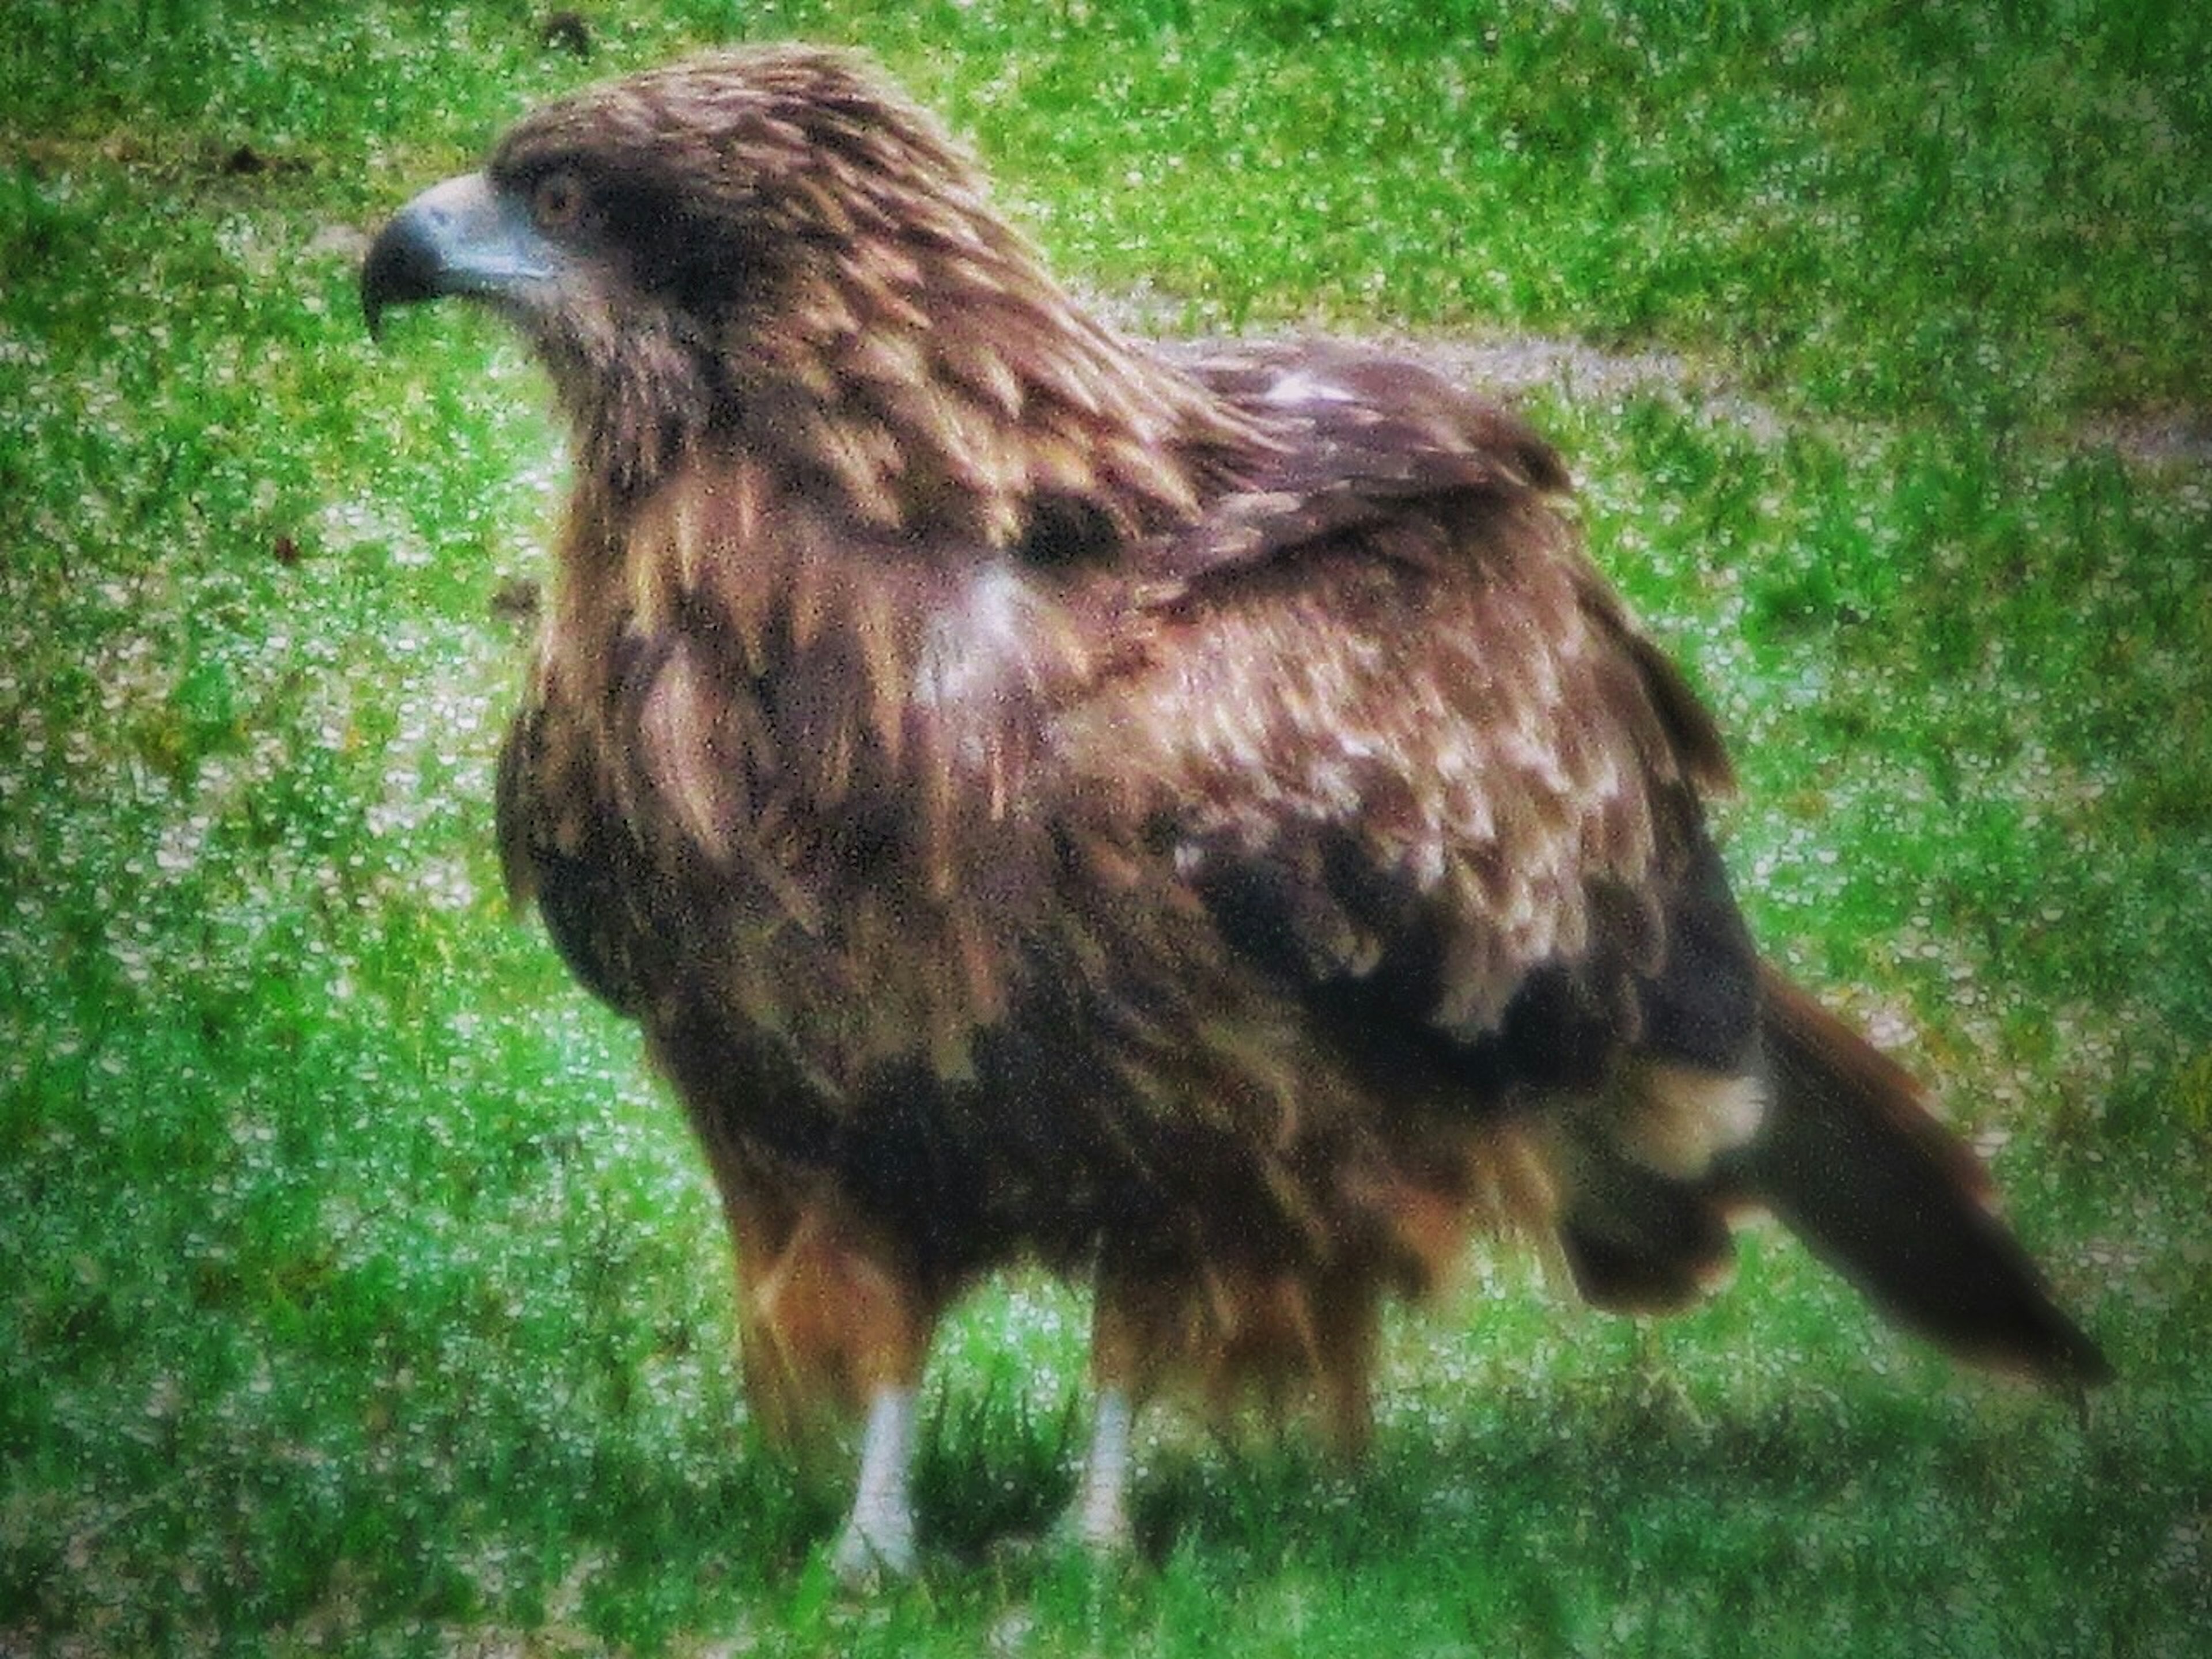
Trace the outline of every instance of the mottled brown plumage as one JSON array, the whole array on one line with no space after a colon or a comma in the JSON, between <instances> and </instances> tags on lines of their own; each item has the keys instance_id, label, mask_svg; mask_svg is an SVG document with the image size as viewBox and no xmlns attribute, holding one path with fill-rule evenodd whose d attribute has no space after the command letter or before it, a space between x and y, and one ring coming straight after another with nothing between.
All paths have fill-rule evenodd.
<instances>
[{"instance_id":1,"label":"mottled brown plumage","mask_svg":"<svg viewBox=\"0 0 2212 1659\"><path fill-rule=\"evenodd\" d=\"M380 237L363 274L367 307L464 292L509 314L544 357L574 433L577 477L532 680L501 763L498 818L507 872L586 986L639 1022L710 1158L738 1247L748 1384L771 1423L899 1399L921 1368L933 1320L975 1276L1025 1255L1091 1278L1098 1294L1096 1370L1110 1401L1184 1381L1217 1399L1311 1392L1346 1440L1361 1435L1377 1307L1443 1279L1478 1227L1553 1243L1585 1293L1612 1306L1674 1306L1719 1275L1735 1212L1769 1204L1899 1316L1984 1358L2075 1380L2102 1366L1984 1204L1978 1169L1921 1109L1910 1080L1756 960L1708 835L1703 802L1729 779L1713 724L1584 554L1561 462L1522 422L1400 360L1322 343L1170 354L1122 340L1074 305L989 206L975 167L934 123L844 56L785 47L714 57L594 88L524 119L477 174L425 193ZM870 1458L840 1565L903 1566L912 1552L894 1455ZM1094 1542L1121 1536L1122 1460L1103 1422L1075 1523Z\"/></svg>"}]
</instances>

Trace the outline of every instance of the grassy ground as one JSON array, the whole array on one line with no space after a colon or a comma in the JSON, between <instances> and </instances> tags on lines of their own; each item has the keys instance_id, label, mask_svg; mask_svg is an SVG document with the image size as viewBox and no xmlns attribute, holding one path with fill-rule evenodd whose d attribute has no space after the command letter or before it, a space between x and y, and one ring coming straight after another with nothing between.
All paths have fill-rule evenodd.
<instances>
[{"instance_id":1,"label":"grassy ground","mask_svg":"<svg viewBox=\"0 0 2212 1659\"><path fill-rule=\"evenodd\" d=\"M0 33L0 1651L450 1653L2193 1654L2212 1626L2212 22L2182 4L1692 4L1426 5L1407 1L588 6L592 61L544 35L538 7L7 3ZM489 763L520 643L492 599L536 568L560 473L536 378L495 329L451 315L372 353L351 300L362 231L540 95L738 30L866 42L974 137L1062 269L1170 325L1546 334L1684 366L1538 387L1528 401L1573 455L1601 556L1723 711L1747 779L1729 854L1765 938L1929 1074L1994 1156L2018 1217L2124 1371L2090 1419L1953 1371L1887 1334L1784 1240L1758 1237L1731 1296L1651 1328L1577 1315L1515 1265L1482 1266L1450 1317L1395 1328L1376 1457L1358 1472L1164 1431L1148 1446L1140 1520L1155 1565L1114 1579L1006 1549L1066 1493L1084 1314L1048 1285L998 1288L961 1316L933 1372L921 1586L861 1607L830 1596L819 1554L837 1492L762 1451L733 1387L724 1250L700 1165L616 1027L503 915L486 852Z\"/></svg>"}]
</instances>

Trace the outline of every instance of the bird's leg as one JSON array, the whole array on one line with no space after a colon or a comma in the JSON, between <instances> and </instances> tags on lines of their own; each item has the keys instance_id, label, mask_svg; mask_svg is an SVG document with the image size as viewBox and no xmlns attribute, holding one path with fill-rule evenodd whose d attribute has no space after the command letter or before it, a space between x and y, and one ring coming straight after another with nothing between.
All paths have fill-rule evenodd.
<instances>
[{"instance_id":1,"label":"bird's leg","mask_svg":"<svg viewBox=\"0 0 2212 1659\"><path fill-rule=\"evenodd\" d=\"M1134 1547L1134 1534L1128 1508L1134 1407L1129 1391L1119 1385L1101 1386L1097 1395L1091 1437L1082 1466L1075 1494L1060 1524L1059 1534L1095 1556L1124 1555Z\"/></svg>"},{"instance_id":2,"label":"bird's leg","mask_svg":"<svg viewBox=\"0 0 2212 1659\"><path fill-rule=\"evenodd\" d=\"M909 1478L916 1437L916 1390L910 1385L883 1384L876 1389L869 1403L854 1505L834 1550L830 1563L840 1582L849 1588L866 1588L885 1576L905 1577L915 1571L917 1558Z\"/></svg>"},{"instance_id":3,"label":"bird's leg","mask_svg":"<svg viewBox=\"0 0 2212 1659\"><path fill-rule=\"evenodd\" d=\"M1073 1498L1054 1529L1054 1537L1098 1558L1125 1554L1135 1547L1128 1501L1132 1467L1132 1437L1137 1405L1154 1379L1148 1366L1159 1346L1158 1298L1146 1294L1146 1280L1111 1261L1101 1269L1095 1285L1091 1364L1095 1399L1093 1424Z\"/></svg>"},{"instance_id":4,"label":"bird's leg","mask_svg":"<svg viewBox=\"0 0 2212 1659\"><path fill-rule=\"evenodd\" d=\"M763 1170L740 1143L717 1133L710 1120L703 1139L720 1186L737 1255L742 1348L749 1399L772 1436L805 1443L830 1422L863 1411L866 1419L854 1504L831 1555L840 1581L854 1589L915 1571L918 1560L908 1476L916 1443L916 1395L944 1293L917 1280L908 1267L912 1254L819 1192L794 1194Z\"/></svg>"}]
</instances>

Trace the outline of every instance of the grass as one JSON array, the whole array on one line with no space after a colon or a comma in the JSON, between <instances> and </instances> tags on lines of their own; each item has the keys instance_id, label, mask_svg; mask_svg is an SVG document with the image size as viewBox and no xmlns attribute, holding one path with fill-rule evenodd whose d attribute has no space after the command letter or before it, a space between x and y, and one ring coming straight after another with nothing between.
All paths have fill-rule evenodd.
<instances>
[{"instance_id":1,"label":"grass","mask_svg":"<svg viewBox=\"0 0 2212 1659\"><path fill-rule=\"evenodd\" d=\"M0 30L0 1650L35 1653L1861 1653L2189 1654L2212 1632L2212 506L2203 387L2212 381L2212 23L2183 5L1503 6L1368 1L593 6L592 63L544 40L534 5L26 4ZM1686 385L1528 400L1573 457L1599 552L1718 707L1746 775L1729 850L1764 938L1929 1073L1995 1158L2016 1214L2124 1370L2086 1425L1904 1345L1781 1238L1756 1237L1734 1293L1653 1328L1578 1315L1516 1266L1481 1264L1463 1310L1395 1328L1376 1458L1346 1473L1301 1446L1232 1449L1163 1424L1148 1446L1139 1522L1156 1565L1116 1579L1006 1549L1066 1492L1085 1315L1070 1293L1023 1280L976 1298L939 1353L922 1480L933 1570L917 1588L861 1606L830 1595L822 1560L839 1474L793 1470L758 1445L733 1382L725 1252L702 1169L623 1029L586 1004L535 936L507 924L487 850L489 769L520 647L489 599L535 569L561 477L538 380L495 329L453 315L372 352L351 297L361 232L540 96L736 30L866 42L971 135L1061 269L1176 325L1552 334L1686 360Z\"/></svg>"}]
</instances>

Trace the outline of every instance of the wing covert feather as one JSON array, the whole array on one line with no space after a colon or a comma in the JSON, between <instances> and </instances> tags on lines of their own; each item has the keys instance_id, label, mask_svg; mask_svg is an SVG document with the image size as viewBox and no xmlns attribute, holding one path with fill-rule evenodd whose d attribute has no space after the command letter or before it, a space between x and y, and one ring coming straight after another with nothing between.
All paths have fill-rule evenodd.
<instances>
[{"instance_id":1,"label":"wing covert feather","mask_svg":"<svg viewBox=\"0 0 2212 1659\"><path fill-rule=\"evenodd\" d=\"M1121 780L1235 946L1318 994L1347 994L1368 1017L1425 1030L1462 1051L1510 1040L1516 1020L1577 1066L1644 1038L1645 990L1663 974L1676 910L1709 897L1717 871L1704 826L1700 794L1728 787L1728 763L1713 725L1678 672L1642 636L1588 556L1559 495L1565 473L1519 422L1386 360L1333 358L1274 370L1300 387L1310 433L1285 466L1297 487L1264 490L1261 507L1223 507L1249 533L1232 554L1220 539L1159 600L1150 666L1073 727L1088 766Z\"/></svg>"}]
</instances>

